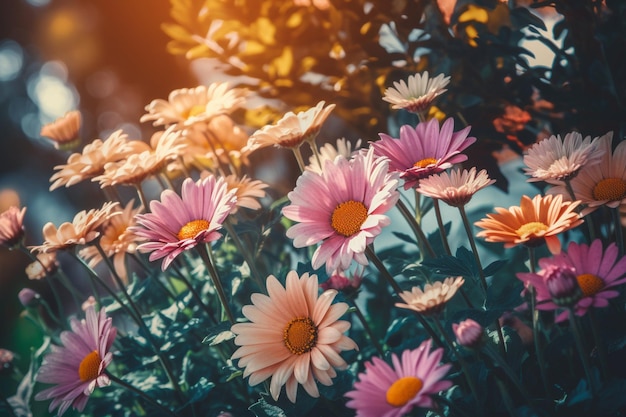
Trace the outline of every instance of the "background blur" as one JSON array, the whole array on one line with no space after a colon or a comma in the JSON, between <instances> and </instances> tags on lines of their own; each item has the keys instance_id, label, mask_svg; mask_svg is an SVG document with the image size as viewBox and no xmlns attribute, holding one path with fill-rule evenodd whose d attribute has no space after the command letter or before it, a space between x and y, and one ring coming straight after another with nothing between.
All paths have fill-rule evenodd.
<instances>
[{"instance_id":1,"label":"background blur","mask_svg":"<svg viewBox=\"0 0 626 417\"><path fill-rule=\"evenodd\" d=\"M134 1L120 0L1 0L0 5L0 212L12 205L27 206L26 223L27 245L41 244L44 222L51 221L56 224L70 220L77 211L102 205L102 198L91 184L79 184L72 194L63 189L48 192L49 180L54 166L66 162L68 154L55 150L53 145L39 136L40 127L74 109L80 109L83 116L82 136L84 144L121 127L133 138L147 137L138 121L145 105L155 98L166 97L172 89L196 86L187 60L167 53L165 48L168 38L160 28L160 23L167 20L170 6L167 0ZM19 316L22 309L17 297L18 290L28 286L47 296L48 289L44 282L29 281L23 271L30 262L28 256L0 247L0 347L20 353L19 366L25 370L28 364L28 347L37 345L38 332L27 320Z\"/></svg>"}]
</instances>

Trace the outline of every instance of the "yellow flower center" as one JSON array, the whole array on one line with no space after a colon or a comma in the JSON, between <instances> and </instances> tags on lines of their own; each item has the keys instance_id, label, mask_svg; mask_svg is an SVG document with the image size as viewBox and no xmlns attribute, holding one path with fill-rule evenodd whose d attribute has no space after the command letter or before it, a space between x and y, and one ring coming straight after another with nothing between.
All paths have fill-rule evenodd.
<instances>
[{"instance_id":1,"label":"yellow flower center","mask_svg":"<svg viewBox=\"0 0 626 417\"><path fill-rule=\"evenodd\" d=\"M189 109L185 112L182 113L182 116L186 119L196 116L203 113L206 109L206 105L195 105Z\"/></svg>"},{"instance_id":2,"label":"yellow flower center","mask_svg":"<svg viewBox=\"0 0 626 417\"><path fill-rule=\"evenodd\" d=\"M313 321L308 317L299 317L290 321L285 328L283 332L283 340L285 345L291 353L298 355L308 352L316 345L318 330Z\"/></svg>"},{"instance_id":3,"label":"yellow flower center","mask_svg":"<svg viewBox=\"0 0 626 417\"><path fill-rule=\"evenodd\" d=\"M619 178L608 178L600 181L593 189L593 196L595 200L600 200L617 201L623 199L626 195L626 181Z\"/></svg>"},{"instance_id":4,"label":"yellow flower center","mask_svg":"<svg viewBox=\"0 0 626 417\"><path fill-rule=\"evenodd\" d=\"M336 232L346 237L352 236L360 230L361 226L367 218L368 214L367 208L363 203L351 200L340 204L335 208L331 217L331 226Z\"/></svg>"},{"instance_id":5,"label":"yellow flower center","mask_svg":"<svg viewBox=\"0 0 626 417\"><path fill-rule=\"evenodd\" d=\"M193 238L200 232L208 229L210 225L209 221L201 219L199 220L194 220L189 222L183 226L182 226L177 235L179 240L189 239Z\"/></svg>"},{"instance_id":6,"label":"yellow flower center","mask_svg":"<svg viewBox=\"0 0 626 417\"><path fill-rule=\"evenodd\" d=\"M425 168L430 165L435 164L437 163L437 159L433 158L426 158L419 161L415 162L413 166L416 168Z\"/></svg>"},{"instance_id":7,"label":"yellow flower center","mask_svg":"<svg viewBox=\"0 0 626 417\"><path fill-rule=\"evenodd\" d=\"M521 237L531 235L537 235L539 232L548 230L548 226L541 222L530 222L523 225L515 231Z\"/></svg>"},{"instance_id":8,"label":"yellow flower center","mask_svg":"<svg viewBox=\"0 0 626 417\"><path fill-rule=\"evenodd\" d=\"M416 396L423 387L423 381L416 377L403 377L394 382L389 388L386 393L386 399L389 404L395 407L401 407Z\"/></svg>"},{"instance_id":9,"label":"yellow flower center","mask_svg":"<svg viewBox=\"0 0 626 417\"><path fill-rule=\"evenodd\" d=\"M595 275L591 274L583 274L576 277L578 284L582 291L585 296L592 296L599 292L604 286L604 281L600 278Z\"/></svg>"},{"instance_id":10,"label":"yellow flower center","mask_svg":"<svg viewBox=\"0 0 626 417\"><path fill-rule=\"evenodd\" d=\"M85 382L90 381L96 379L99 375L101 361L99 353L95 350L90 353L84 357L79 366L78 373L81 381Z\"/></svg>"}]
</instances>

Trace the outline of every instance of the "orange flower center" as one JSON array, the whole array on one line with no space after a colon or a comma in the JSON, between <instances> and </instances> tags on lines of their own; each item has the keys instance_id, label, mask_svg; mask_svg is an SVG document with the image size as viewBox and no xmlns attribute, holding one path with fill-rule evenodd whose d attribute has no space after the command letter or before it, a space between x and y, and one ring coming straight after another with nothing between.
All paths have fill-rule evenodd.
<instances>
[{"instance_id":1,"label":"orange flower center","mask_svg":"<svg viewBox=\"0 0 626 417\"><path fill-rule=\"evenodd\" d=\"M183 226L182 226L177 235L179 240L189 239L193 238L200 232L208 229L210 225L209 221L201 219L199 220L194 220L189 222Z\"/></svg>"},{"instance_id":2,"label":"orange flower center","mask_svg":"<svg viewBox=\"0 0 626 417\"><path fill-rule=\"evenodd\" d=\"M413 166L416 168L425 168L430 165L435 164L437 163L437 159L433 158L426 158L419 161L415 162Z\"/></svg>"},{"instance_id":3,"label":"orange flower center","mask_svg":"<svg viewBox=\"0 0 626 417\"><path fill-rule=\"evenodd\" d=\"M182 116L186 119L199 115L206 111L206 106L204 105L195 105L189 109L185 112L182 113Z\"/></svg>"},{"instance_id":4,"label":"orange flower center","mask_svg":"<svg viewBox=\"0 0 626 417\"><path fill-rule=\"evenodd\" d=\"M523 225L515 231L521 237L532 235L537 235L539 232L548 230L548 226L541 222L530 222Z\"/></svg>"},{"instance_id":5,"label":"orange flower center","mask_svg":"<svg viewBox=\"0 0 626 417\"><path fill-rule=\"evenodd\" d=\"M367 218L368 214L367 208L363 203L351 200L340 204L335 208L331 217L331 226L336 232L346 237L351 236L358 232Z\"/></svg>"},{"instance_id":6,"label":"orange flower center","mask_svg":"<svg viewBox=\"0 0 626 417\"><path fill-rule=\"evenodd\" d=\"M626 183L623 179L617 178L608 178L600 181L593 189L593 196L595 200L600 200L617 201L623 199L626 195Z\"/></svg>"},{"instance_id":7,"label":"orange flower center","mask_svg":"<svg viewBox=\"0 0 626 417\"><path fill-rule=\"evenodd\" d=\"M605 285L603 280L595 275L591 274L583 274L576 277L578 284L582 291L585 296L592 296L599 292Z\"/></svg>"},{"instance_id":8,"label":"orange flower center","mask_svg":"<svg viewBox=\"0 0 626 417\"><path fill-rule=\"evenodd\" d=\"M290 321L285 328L283 332L283 340L285 345L292 354L300 355L310 351L316 344L318 332L317 326L314 323L309 317L299 317Z\"/></svg>"},{"instance_id":9,"label":"orange flower center","mask_svg":"<svg viewBox=\"0 0 626 417\"><path fill-rule=\"evenodd\" d=\"M389 404L395 407L400 407L404 405L419 393L423 386L423 381L416 377L404 377L395 381L389 388L386 393L386 399Z\"/></svg>"},{"instance_id":10,"label":"orange flower center","mask_svg":"<svg viewBox=\"0 0 626 417\"><path fill-rule=\"evenodd\" d=\"M81 381L85 382L90 381L96 379L99 375L101 361L99 353L95 350L90 353L84 357L79 366L78 373Z\"/></svg>"}]
</instances>

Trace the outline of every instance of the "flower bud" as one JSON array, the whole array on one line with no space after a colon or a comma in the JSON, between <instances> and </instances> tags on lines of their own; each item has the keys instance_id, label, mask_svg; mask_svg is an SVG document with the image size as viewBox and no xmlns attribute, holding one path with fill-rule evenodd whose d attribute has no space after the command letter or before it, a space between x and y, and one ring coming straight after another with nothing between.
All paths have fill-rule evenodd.
<instances>
[{"instance_id":1,"label":"flower bud","mask_svg":"<svg viewBox=\"0 0 626 417\"><path fill-rule=\"evenodd\" d=\"M6 349L0 349L0 373L1 373L6 370L8 370L12 368L14 359L15 357L14 353Z\"/></svg>"},{"instance_id":2,"label":"flower bud","mask_svg":"<svg viewBox=\"0 0 626 417\"><path fill-rule=\"evenodd\" d=\"M40 300L40 294L33 290L29 288L24 288L18 293L18 297L21 303L25 308L34 307L38 305Z\"/></svg>"},{"instance_id":3,"label":"flower bud","mask_svg":"<svg viewBox=\"0 0 626 417\"><path fill-rule=\"evenodd\" d=\"M555 304L565 307L570 307L576 304L576 303L583 295L574 272L569 269L556 266L548 268L544 273L544 279L549 292Z\"/></svg>"},{"instance_id":4,"label":"flower bud","mask_svg":"<svg viewBox=\"0 0 626 417\"><path fill-rule=\"evenodd\" d=\"M477 348L481 346L484 333L483 327L475 321L471 319L467 319L459 323L453 323L452 327L458 343L463 346L469 348Z\"/></svg>"}]
</instances>

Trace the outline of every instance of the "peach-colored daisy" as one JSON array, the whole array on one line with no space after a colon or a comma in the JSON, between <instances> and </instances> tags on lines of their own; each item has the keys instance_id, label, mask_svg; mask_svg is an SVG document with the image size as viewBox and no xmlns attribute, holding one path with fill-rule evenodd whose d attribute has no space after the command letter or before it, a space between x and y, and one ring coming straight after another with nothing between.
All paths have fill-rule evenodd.
<instances>
[{"instance_id":1,"label":"peach-colored daisy","mask_svg":"<svg viewBox=\"0 0 626 417\"><path fill-rule=\"evenodd\" d=\"M114 162L105 163L103 174L93 178L92 181L99 182L101 187L112 186L120 184L130 186L138 185L147 178L156 175L161 172L168 163L177 159L184 145L179 139L180 132L176 131L168 130L161 135L158 135L158 140L154 149L150 148L142 152L129 155L125 160Z\"/></svg>"},{"instance_id":2,"label":"peach-colored daisy","mask_svg":"<svg viewBox=\"0 0 626 417\"><path fill-rule=\"evenodd\" d=\"M447 204L454 207L461 207L466 205L471 199L476 192L494 183L496 181L489 178L486 170L484 169L477 173L477 169L473 166L469 171L457 169L450 172L443 172L438 174L434 174L421 180L417 189L418 192L432 198L442 200Z\"/></svg>"},{"instance_id":3,"label":"peach-colored daisy","mask_svg":"<svg viewBox=\"0 0 626 417\"><path fill-rule=\"evenodd\" d=\"M495 207L496 214L487 214L487 217L474 224L483 229L476 236L483 237L489 242L503 242L506 249L520 244L528 246L536 246L545 242L552 253L559 253L561 246L558 234L578 226L584 222L576 210L581 201L570 202L564 201L561 195L548 195L544 196L538 195L533 198L523 195L519 206L512 206L507 208Z\"/></svg>"},{"instance_id":4,"label":"peach-colored daisy","mask_svg":"<svg viewBox=\"0 0 626 417\"><path fill-rule=\"evenodd\" d=\"M334 146L330 143L326 143L319 148L319 159L314 155L311 156L309 160L309 165L305 168L317 173L321 173L321 172L326 160L333 161L338 156L340 155L350 160L354 152L361 147L361 139L358 139L353 148L353 146L351 142L344 138L339 138L336 142L336 146Z\"/></svg>"},{"instance_id":5,"label":"peach-colored daisy","mask_svg":"<svg viewBox=\"0 0 626 417\"><path fill-rule=\"evenodd\" d=\"M11 248L18 245L22 242L24 235L24 230L23 221L26 210L26 206L20 209L16 206L12 206L0 214L0 245Z\"/></svg>"},{"instance_id":6,"label":"peach-colored daisy","mask_svg":"<svg viewBox=\"0 0 626 417\"><path fill-rule=\"evenodd\" d=\"M464 278L459 276L454 278L450 277L446 278L443 282L439 281L425 284L423 291L420 287L414 287L409 291L404 291L399 295L405 303L395 303L396 307L408 309L419 312L424 315L432 315L437 314L442 311L448 301L453 297L464 282Z\"/></svg>"},{"instance_id":7,"label":"peach-colored daisy","mask_svg":"<svg viewBox=\"0 0 626 417\"><path fill-rule=\"evenodd\" d=\"M102 234L99 243L100 247L108 257L112 257L115 270L118 276L127 284L128 278L126 267L126 262L127 254L135 254L137 247L137 238L130 228L136 224L135 215L143 211L142 205L134 209L134 200L131 200L124 208L123 210L118 207L119 214L109 218L102 226ZM93 268L102 261L102 257L96 247L91 246L81 249L79 255L87 261L89 266Z\"/></svg>"},{"instance_id":8,"label":"peach-colored daisy","mask_svg":"<svg viewBox=\"0 0 626 417\"><path fill-rule=\"evenodd\" d=\"M52 252L48 253L41 253L37 254L35 261L31 263L26 267L25 272L28 278L32 280L39 280L44 278L55 273L59 267L59 263L57 260L56 252Z\"/></svg>"},{"instance_id":9,"label":"peach-colored daisy","mask_svg":"<svg viewBox=\"0 0 626 417\"><path fill-rule=\"evenodd\" d=\"M106 140L96 139L91 143L85 146L81 153L75 153L69 156L67 164L55 166L56 171L50 179L51 184L50 191L62 186L69 187L87 179L89 179L101 174L106 163L119 161L125 158L132 153L136 153L139 148L148 147L145 143L138 141L132 141L128 140L128 136L119 129L110 135Z\"/></svg>"},{"instance_id":10,"label":"peach-colored daisy","mask_svg":"<svg viewBox=\"0 0 626 417\"><path fill-rule=\"evenodd\" d=\"M343 334L350 328L350 322L338 319L348 310L347 303L332 303L337 293L332 289L318 296L318 276L305 273L300 278L294 270L287 274L285 287L271 274L267 279L267 295L256 293L251 296L252 305L243 306L242 312L251 323L238 323L231 326L231 331L237 335L234 341L239 347L232 355L233 360L238 359L238 366L244 368L244 377L249 377L249 385L254 386L271 377L270 392L273 398L277 400L284 384L288 399L295 403L299 383L311 397L320 397L316 381L327 386L332 385L332 380L336 375L335 369L345 369L348 365L339 353L345 350L359 349L354 341Z\"/></svg>"},{"instance_id":11,"label":"peach-colored daisy","mask_svg":"<svg viewBox=\"0 0 626 417\"><path fill-rule=\"evenodd\" d=\"M602 155L601 160L596 164L584 166L579 172L577 176L570 181L575 197L585 206L581 214L586 215L602 206L615 208L626 205L626 141L621 141L612 151L612 134L607 134L597 139L598 150ZM546 193L561 195L568 199L570 198L565 185L558 185L549 189Z\"/></svg>"},{"instance_id":12,"label":"peach-colored daisy","mask_svg":"<svg viewBox=\"0 0 626 417\"><path fill-rule=\"evenodd\" d=\"M550 137L535 144L527 150L524 156L524 163L526 164L525 173L530 176L528 182L541 181L547 181L559 184L564 181L574 178L583 167L599 163L603 155L603 150L598 149L598 137L592 140L590 136L584 138L579 132L569 132L562 140L559 135ZM612 131L603 136L612 137Z\"/></svg>"},{"instance_id":13,"label":"peach-colored daisy","mask_svg":"<svg viewBox=\"0 0 626 417\"><path fill-rule=\"evenodd\" d=\"M264 198L267 195L265 190L268 186L260 180L253 180L245 175L240 178L236 174L232 174L224 177L228 190L235 190L237 199L236 204L230 214L235 214L240 206L253 210L258 210L262 207L258 199Z\"/></svg>"},{"instance_id":14,"label":"peach-colored daisy","mask_svg":"<svg viewBox=\"0 0 626 417\"><path fill-rule=\"evenodd\" d=\"M446 87L450 80L450 76L445 76L441 74L434 78L430 78L428 71L422 73L409 76L408 83L403 80L393 83L394 88L390 87L385 90L383 100L392 104L392 109L405 109L410 112L417 113L421 113L428 108L435 98L447 91Z\"/></svg>"},{"instance_id":15,"label":"peach-colored daisy","mask_svg":"<svg viewBox=\"0 0 626 417\"><path fill-rule=\"evenodd\" d=\"M45 125L41 128L40 135L51 140L56 148L62 150L71 150L77 147L80 143L79 131L81 126L82 119L81 112L74 110L57 119L53 122Z\"/></svg>"},{"instance_id":16,"label":"peach-colored daisy","mask_svg":"<svg viewBox=\"0 0 626 417\"><path fill-rule=\"evenodd\" d=\"M158 99L153 100L145 109L148 113L141 117L140 122L153 121L153 126L173 126L178 130L200 122L205 122L216 116L229 113L244 105L248 91L240 88L229 88L228 83L218 83L207 86L202 85L191 89L185 88L173 90L168 96L168 100Z\"/></svg>"},{"instance_id":17,"label":"peach-colored daisy","mask_svg":"<svg viewBox=\"0 0 626 417\"><path fill-rule=\"evenodd\" d=\"M298 6L311 6L311 5L320 10L325 10L329 9L330 5L330 1L328 0L294 0L294 4Z\"/></svg>"},{"instance_id":18,"label":"peach-colored daisy","mask_svg":"<svg viewBox=\"0 0 626 417\"><path fill-rule=\"evenodd\" d=\"M67 222L63 223L57 228L53 223L49 222L44 225L43 230L44 243L39 246L31 247L31 251L37 251L47 253L71 248L80 245L85 245L100 236L99 227L107 220L111 217L120 214L114 210L119 203L115 202L106 202L101 209L83 210L76 214L72 222Z\"/></svg>"},{"instance_id":19,"label":"peach-colored daisy","mask_svg":"<svg viewBox=\"0 0 626 417\"><path fill-rule=\"evenodd\" d=\"M268 125L252 134L249 139L245 149L251 151L261 148L273 145L277 147L294 149L299 147L306 141L313 142L325 120L327 119L331 111L335 108L335 104L331 104L325 107L325 101L320 101L315 107L311 108L306 111L295 114L292 111L287 113L273 125Z\"/></svg>"}]
</instances>

